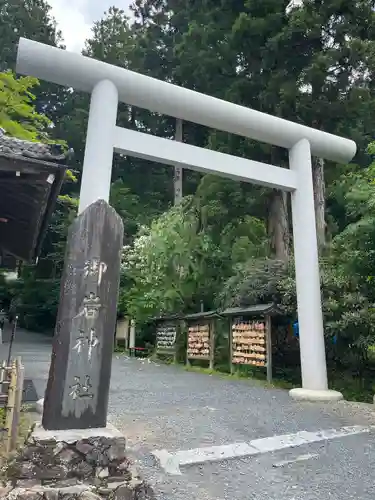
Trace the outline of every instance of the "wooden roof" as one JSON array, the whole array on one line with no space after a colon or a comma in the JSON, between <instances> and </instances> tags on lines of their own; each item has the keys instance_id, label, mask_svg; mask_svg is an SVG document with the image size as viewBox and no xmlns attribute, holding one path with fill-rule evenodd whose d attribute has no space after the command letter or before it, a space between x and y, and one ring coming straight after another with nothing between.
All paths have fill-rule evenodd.
<instances>
[{"instance_id":1,"label":"wooden roof","mask_svg":"<svg viewBox=\"0 0 375 500\"><path fill-rule=\"evenodd\" d=\"M248 316L265 315L281 315L282 311L273 303L267 304L259 304L242 308L238 307L226 309L220 313L223 316L243 316L250 315Z\"/></svg>"},{"instance_id":2,"label":"wooden roof","mask_svg":"<svg viewBox=\"0 0 375 500\"><path fill-rule=\"evenodd\" d=\"M4 131L0 129L0 248L20 259L28 261L33 260L37 257L40 251L44 235L65 175L66 166L57 162L63 162L66 157L58 146L23 141L6 136Z\"/></svg>"},{"instance_id":3,"label":"wooden roof","mask_svg":"<svg viewBox=\"0 0 375 500\"><path fill-rule=\"evenodd\" d=\"M230 308L223 310L217 310L202 312L186 315L180 315L178 314L162 317L153 318L152 320L158 322L178 320L184 320L191 321L208 319L212 319L218 317L249 316L256 316L269 315L274 316L283 314L276 304L269 303L267 304L258 304L242 308L238 307Z\"/></svg>"}]
</instances>

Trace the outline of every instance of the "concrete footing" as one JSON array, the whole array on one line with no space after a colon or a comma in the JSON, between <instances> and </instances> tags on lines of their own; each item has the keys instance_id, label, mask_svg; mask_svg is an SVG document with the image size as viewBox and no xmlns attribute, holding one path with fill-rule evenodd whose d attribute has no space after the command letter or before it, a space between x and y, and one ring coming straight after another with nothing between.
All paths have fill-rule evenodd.
<instances>
[{"instance_id":1,"label":"concrete footing","mask_svg":"<svg viewBox=\"0 0 375 500\"><path fill-rule=\"evenodd\" d=\"M295 400L318 402L320 401L324 402L325 401L329 401L333 402L342 400L343 396L340 392L332 390L316 390L300 388L295 388L289 391L289 395Z\"/></svg>"}]
</instances>

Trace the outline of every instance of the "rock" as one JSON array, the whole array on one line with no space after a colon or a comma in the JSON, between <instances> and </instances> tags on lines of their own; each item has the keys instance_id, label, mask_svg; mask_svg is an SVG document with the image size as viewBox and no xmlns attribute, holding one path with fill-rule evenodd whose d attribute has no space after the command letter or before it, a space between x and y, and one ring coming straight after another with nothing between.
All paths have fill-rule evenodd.
<instances>
[{"instance_id":1,"label":"rock","mask_svg":"<svg viewBox=\"0 0 375 500\"><path fill-rule=\"evenodd\" d=\"M94 474L94 469L91 465L84 461L82 461L76 465L74 469L71 472L72 475L81 479L86 479L88 478Z\"/></svg>"},{"instance_id":2,"label":"rock","mask_svg":"<svg viewBox=\"0 0 375 500\"><path fill-rule=\"evenodd\" d=\"M26 463L22 463L20 468L17 474L19 479L35 479L36 477L36 473L37 469L36 467L33 463L25 462Z\"/></svg>"},{"instance_id":3,"label":"rock","mask_svg":"<svg viewBox=\"0 0 375 500\"><path fill-rule=\"evenodd\" d=\"M103 486L98 486L96 489L97 493L106 497L107 496L109 496L112 492L112 490L107 487Z\"/></svg>"},{"instance_id":4,"label":"rock","mask_svg":"<svg viewBox=\"0 0 375 500\"><path fill-rule=\"evenodd\" d=\"M79 497L79 495L75 494L64 493L59 495L59 500L77 500Z\"/></svg>"},{"instance_id":5,"label":"rock","mask_svg":"<svg viewBox=\"0 0 375 500\"><path fill-rule=\"evenodd\" d=\"M48 490L44 491L43 498L46 500L58 500L59 498L59 493L57 489L51 489L49 492Z\"/></svg>"},{"instance_id":6,"label":"rock","mask_svg":"<svg viewBox=\"0 0 375 500\"><path fill-rule=\"evenodd\" d=\"M70 487L75 486L79 484L81 484L77 478L70 478L55 482L53 485L54 488L58 489Z\"/></svg>"},{"instance_id":7,"label":"rock","mask_svg":"<svg viewBox=\"0 0 375 500\"><path fill-rule=\"evenodd\" d=\"M56 446L53 451L53 453L55 456L62 452L66 447L65 443L62 442L58 442Z\"/></svg>"},{"instance_id":8,"label":"rock","mask_svg":"<svg viewBox=\"0 0 375 500\"><path fill-rule=\"evenodd\" d=\"M40 486L31 490L45 496L47 493L52 499L55 493L59 494L59 499L61 495L62 496L70 495L72 497L76 497L87 491L91 489L91 486L86 484L78 484L73 486L67 487L52 487Z\"/></svg>"},{"instance_id":9,"label":"rock","mask_svg":"<svg viewBox=\"0 0 375 500\"><path fill-rule=\"evenodd\" d=\"M123 485L118 488L114 493L113 500L136 500L135 494L134 490L124 483Z\"/></svg>"},{"instance_id":10,"label":"rock","mask_svg":"<svg viewBox=\"0 0 375 500\"><path fill-rule=\"evenodd\" d=\"M131 468L131 463L128 459L124 458L126 459L124 460L118 465L117 469L122 472L127 471Z\"/></svg>"},{"instance_id":11,"label":"rock","mask_svg":"<svg viewBox=\"0 0 375 500\"><path fill-rule=\"evenodd\" d=\"M14 471L12 476L16 482L17 487L13 489L13 484L8 488L0 490L0 495L5 500L148 500L154 497L147 496L145 483L134 466L125 456L126 442L124 436L111 430L102 430L103 434L95 435L96 430L84 430L82 435L75 431L70 431L60 436L63 431L47 431L38 428L30 437L23 451L8 467L8 471Z\"/></svg>"},{"instance_id":12,"label":"rock","mask_svg":"<svg viewBox=\"0 0 375 500\"><path fill-rule=\"evenodd\" d=\"M32 488L40 484L40 481L37 479L28 479L26 480L21 480L17 481L17 487L22 488L29 489L27 488Z\"/></svg>"},{"instance_id":13,"label":"rock","mask_svg":"<svg viewBox=\"0 0 375 500\"><path fill-rule=\"evenodd\" d=\"M5 497L12 491L13 487L11 484L9 484L3 487L0 487L0 498L4 498Z\"/></svg>"},{"instance_id":14,"label":"rock","mask_svg":"<svg viewBox=\"0 0 375 500\"><path fill-rule=\"evenodd\" d=\"M104 479L108 478L109 474L109 470L108 467L100 468L99 466L96 471L96 477L98 477L100 479Z\"/></svg>"},{"instance_id":15,"label":"rock","mask_svg":"<svg viewBox=\"0 0 375 500\"><path fill-rule=\"evenodd\" d=\"M17 500L42 500L43 497L41 493L32 491L33 490L21 490L19 494L15 497Z\"/></svg>"},{"instance_id":16,"label":"rock","mask_svg":"<svg viewBox=\"0 0 375 500\"><path fill-rule=\"evenodd\" d=\"M109 459L110 462L116 461L117 462L122 462L126 457L126 440L123 436L123 438L119 438L112 440L114 441L108 449L107 451L107 455Z\"/></svg>"},{"instance_id":17,"label":"rock","mask_svg":"<svg viewBox=\"0 0 375 500\"><path fill-rule=\"evenodd\" d=\"M72 466L79 462L80 458L78 454L73 450L68 448L64 448L57 456L57 458L61 464Z\"/></svg>"},{"instance_id":18,"label":"rock","mask_svg":"<svg viewBox=\"0 0 375 500\"><path fill-rule=\"evenodd\" d=\"M66 466L62 465L58 465L50 466L44 464L39 468L37 468L36 477L41 480L54 480L63 479L67 478L68 474L68 470Z\"/></svg>"},{"instance_id":19,"label":"rock","mask_svg":"<svg viewBox=\"0 0 375 500\"><path fill-rule=\"evenodd\" d=\"M40 460L42 453L42 451L40 447L33 445L29 446L27 446L24 451L22 456L22 460L27 461L29 460L34 462Z\"/></svg>"},{"instance_id":20,"label":"rock","mask_svg":"<svg viewBox=\"0 0 375 500\"><path fill-rule=\"evenodd\" d=\"M121 481L112 481L112 480L108 482L107 487L110 491L112 491L116 490L120 487L124 485L127 485L127 482L123 480Z\"/></svg>"},{"instance_id":21,"label":"rock","mask_svg":"<svg viewBox=\"0 0 375 500\"><path fill-rule=\"evenodd\" d=\"M61 495L65 495L78 496L90 489L90 486L86 484L77 484L77 485L64 488L53 488L57 490L58 490Z\"/></svg>"},{"instance_id":22,"label":"rock","mask_svg":"<svg viewBox=\"0 0 375 500\"><path fill-rule=\"evenodd\" d=\"M101 497L98 495L91 491L85 491L87 492L83 492L79 497L79 500L101 500Z\"/></svg>"},{"instance_id":23,"label":"rock","mask_svg":"<svg viewBox=\"0 0 375 500\"><path fill-rule=\"evenodd\" d=\"M133 489L137 488L142 485L144 484L143 480L140 476L137 469L136 468L132 463L129 468L129 472L131 473L131 478L129 482L129 483Z\"/></svg>"},{"instance_id":24,"label":"rock","mask_svg":"<svg viewBox=\"0 0 375 500\"><path fill-rule=\"evenodd\" d=\"M90 443L87 442L87 440L80 440L82 441L78 441L75 445L76 450L83 454L84 455L86 455L92 451L93 447Z\"/></svg>"},{"instance_id":25,"label":"rock","mask_svg":"<svg viewBox=\"0 0 375 500\"><path fill-rule=\"evenodd\" d=\"M135 500L155 500L156 498L154 493L151 487L143 483L141 487L137 488L135 491Z\"/></svg>"},{"instance_id":26,"label":"rock","mask_svg":"<svg viewBox=\"0 0 375 500\"><path fill-rule=\"evenodd\" d=\"M93 449L90 453L86 455L86 461L91 465L96 466L105 467L109 465L109 460L106 454L102 452L103 451L97 449Z\"/></svg>"}]
</instances>

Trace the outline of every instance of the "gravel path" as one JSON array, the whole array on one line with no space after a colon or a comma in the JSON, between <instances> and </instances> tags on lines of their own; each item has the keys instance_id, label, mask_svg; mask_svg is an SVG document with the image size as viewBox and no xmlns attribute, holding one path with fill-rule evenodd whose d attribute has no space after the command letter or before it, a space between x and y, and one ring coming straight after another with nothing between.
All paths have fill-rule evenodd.
<instances>
[{"instance_id":1,"label":"gravel path","mask_svg":"<svg viewBox=\"0 0 375 500\"><path fill-rule=\"evenodd\" d=\"M351 499L372 500L375 496L375 433L362 434L265 454L254 457L183 467L181 476L170 476L163 471L152 454L153 450L166 449L170 452L194 448L248 441L274 435L294 433L302 430L315 431L356 425L375 426L375 416L370 405L352 405L348 403L320 404L292 402L285 390L266 389L250 381L234 380L185 371L179 367L159 365L114 354L111 384L109 418L127 436L129 449L146 476L154 485L159 499L180 500L323 500L327 499L347 500ZM23 356L27 378L32 378L38 392L42 398L48 372L51 346L45 337L21 331L18 335L14 353ZM307 454L312 457L295 463L296 458ZM3 358L7 345L0 348L0 353Z\"/></svg>"}]
</instances>

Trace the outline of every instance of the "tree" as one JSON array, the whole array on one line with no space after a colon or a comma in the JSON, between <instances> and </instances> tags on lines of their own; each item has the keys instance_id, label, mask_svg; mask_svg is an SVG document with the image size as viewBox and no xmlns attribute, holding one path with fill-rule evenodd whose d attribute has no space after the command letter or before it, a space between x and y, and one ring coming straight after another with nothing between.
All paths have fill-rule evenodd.
<instances>
[{"instance_id":1,"label":"tree","mask_svg":"<svg viewBox=\"0 0 375 500\"><path fill-rule=\"evenodd\" d=\"M205 254L213 252L213 245L208 236L200 231L197 215L189 200L184 200L184 202L172 208L152 223L150 228L143 227L139 235L132 246L125 249L123 269L133 283L126 295L126 310L139 322L161 313L173 312L192 309L200 301L197 296L202 279L206 280L206 286L210 288L208 269L204 268Z\"/></svg>"},{"instance_id":2,"label":"tree","mask_svg":"<svg viewBox=\"0 0 375 500\"><path fill-rule=\"evenodd\" d=\"M16 79L14 74L9 71L0 74L0 127L4 129L9 135L22 139L33 141L39 141L44 142L48 141L48 129L51 129L53 123L44 115L36 112L34 102L36 97L31 91L40 84L36 78L30 77L24 77Z\"/></svg>"},{"instance_id":3,"label":"tree","mask_svg":"<svg viewBox=\"0 0 375 500\"><path fill-rule=\"evenodd\" d=\"M8 69L15 70L15 66L18 43L20 37L26 37L50 45L54 45L61 44L61 34L57 29L55 20L51 16L51 6L44 0L4 0L0 6L0 72Z\"/></svg>"},{"instance_id":4,"label":"tree","mask_svg":"<svg viewBox=\"0 0 375 500\"><path fill-rule=\"evenodd\" d=\"M51 15L51 6L44 0L2 0L0 7L0 71L10 70L15 71L16 67L16 60L18 44L20 37L25 37L49 45L63 47L61 33L57 28L55 19ZM67 89L48 82L40 82L40 84L35 90L35 103L36 110L40 113L47 114L50 119L56 124L61 116L60 109L69 93ZM51 130L51 136L60 137L54 134L55 130Z\"/></svg>"},{"instance_id":5,"label":"tree","mask_svg":"<svg viewBox=\"0 0 375 500\"><path fill-rule=\"evenodd\" d=\"M4 291L16 300L21 324L31 329L52 330L57 312L60 279L62 270L65 251L65 242L69 225L75 215L78 204L78 200L69 195L69 188L76 180L72 172L68 170L67 181L63 187L63 193L58 199L56 209L52 216L43 244L38 265L23 265L21 275L21 279L16 285L12 284ZM52 122L46 115L36 112L34 89L38 87L39 82L36 78L28 77L16 78L12 72L8 71L0 74L0 125L10 136L29 141L54 144L59 143L65 150L67 146L64 141L57 141L49 137L49 133L52 129Z\"/></svg>"},{"instance_id":6,"label":"tree","mask_svg":"<svg viewBox=\"0 0 375 500\"><path fill-rule=\"evenodd\" d=\"M338 198L342 194L345 204L345 217L346 221L345 228L332 241L335 258L334 264L346 273L355 277L361 289L370 300L375 302L375 279L374 275L375 259L375 164L373 160L366 170L350 169L335 183L334 189ZM375 143L371 143L368 150L371 155L375 155Z\"/></svg>"},{"instance_id":7,"label":"tree","mask_svg":"<svg viewBox=\"0 0 375 500\"><path fill-rule=\"evenodd\" d=\"M144 69L153 75L257 109L336 133L352 136L362 145L367 144L371 126L370 110L374 107L373 85L372 81L374 45L373 39L374 21L373 1L363 0L358 2L307 0L293 8L285 0L207 1L201 4L188 2L139 0L135 5L136 26L141 32ZM268 208L263 217L268 215L271 251L277 258L287 259L289 251L289 225L285 195L274 191L269 194ZM255 145L250 141L235 141L228 134L214 133L216 147L227 152L287 166L284 154L274 148ZM314 163L314 177L317 229L320 244L324 245L326 232L324 163L318 158ZM334 180L335 170L328 164L327 182Z\"/></svg>"}]
</instances>

